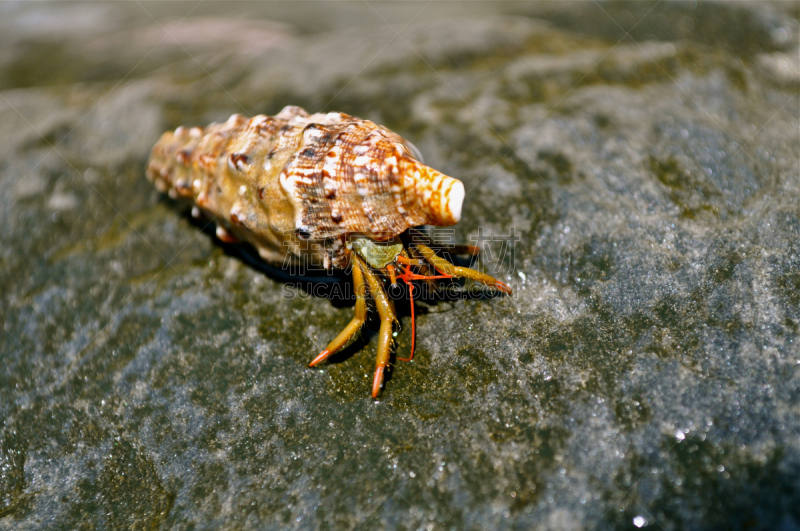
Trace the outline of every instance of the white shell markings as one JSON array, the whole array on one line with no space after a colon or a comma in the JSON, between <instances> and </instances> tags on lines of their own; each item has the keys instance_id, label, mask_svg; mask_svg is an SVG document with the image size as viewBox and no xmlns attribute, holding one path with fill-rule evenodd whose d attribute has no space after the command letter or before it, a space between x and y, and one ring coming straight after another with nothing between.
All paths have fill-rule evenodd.
<instances>
[{"instance_id":1,"label":"white shell markings","mask_svg":"<svg viewBox=\"0 0 800 531\"><path fill-rule=\"evenodd\" d=\"M222 240L223 241L227 241L231 239L231 236L229 232L223 227L219 225L216 228L215 233L218 239Z\"/></svg>"},{"instance_id":2,"label":"white shell markings","mask_svg":"<svg viewBox=\"0 0 800 531\"><path fill-rule=\"evenodd\" d=\"M295 198L295 183L293 178L285 171L281 172L279 179L281 186L286 193L288 197Z\"/></svg>"}]
</instances>

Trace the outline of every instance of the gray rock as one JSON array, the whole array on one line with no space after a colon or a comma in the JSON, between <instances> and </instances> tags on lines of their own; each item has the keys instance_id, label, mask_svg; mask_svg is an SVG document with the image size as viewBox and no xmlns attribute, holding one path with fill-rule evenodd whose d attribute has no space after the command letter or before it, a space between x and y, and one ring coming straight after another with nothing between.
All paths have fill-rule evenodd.
<instances>
[{"instance_id":1,"label":"gray rock","mask_svg":"<svg viewBox=\"0 0 800 531\"><path fill-rule=\"evenodd\" d=\"M434 529L799 528L800 518L800 135L798 11L785 3L614 3L551 4L321 5L247 4L246 13L211 4L3 5L0 26L0 316L0 529L219 529ZM378 402L370 399L374 328L333 362L315 370L306 365L350 319L353 306L338 299L346 282L305 282L257 264L247 252L224 246L143 179L148 150L164 129L224 119L231 113L274 113L289 103L316 111L338 110L378 121L415 142L429 164L464 181L467 191L462 223L440 237L485 245L483 269L514 285L514 297L418 301L417 352L413 363L397 362ZM398 304L401 318L396 351L404 356L410 344L409 307Z\"/></svg>"}]
</instances>

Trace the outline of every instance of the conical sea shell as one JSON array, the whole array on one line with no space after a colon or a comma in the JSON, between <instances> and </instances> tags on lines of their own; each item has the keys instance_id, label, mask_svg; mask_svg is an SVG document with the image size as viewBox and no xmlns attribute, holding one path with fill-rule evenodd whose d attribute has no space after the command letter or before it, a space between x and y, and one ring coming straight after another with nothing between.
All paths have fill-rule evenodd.
<instances>
[{"instance_id":1,"label":"conical sea shell","mask_svg":"<svg viewBox=\"0 0 800 531\"><path fill-rule=\"evenodd\" d=\"M152 150L146 174L161 189L175 198L184 198L219 224L220 234L252 243L267 261L283 262L287 253L297 256L316 255L328 268L344 265L344 246L349 235L361 235L377 240L388 240L412 227L425 224L445 226L459 222L464 194L464 184L423 164L414 157L415 149L400 136L377 124L341 113L309 114L299 107L287 107L274 117L260 115L250 119L234 114L226 123L165 133Z\"/></svg>"}]
</instances>

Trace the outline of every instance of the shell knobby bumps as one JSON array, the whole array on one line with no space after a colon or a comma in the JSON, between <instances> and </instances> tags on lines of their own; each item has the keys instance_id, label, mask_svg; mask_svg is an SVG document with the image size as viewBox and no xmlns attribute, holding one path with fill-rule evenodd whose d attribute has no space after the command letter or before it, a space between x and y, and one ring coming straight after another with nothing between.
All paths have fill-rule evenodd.
<instances>
[{"instance_id":1,"label":"shell knobby bumps","mask_svg":"<svg viewBox=\"0 0 800 531\"><path fill-rule=\"evenodd\" d=\"M357 296L355 316L346 329L310 364L316 365L343 347L360 329L367 317L366 295L371 295L382 322L372 395L377 396L389 361L395 315L382 283L404 280L413 294L412 280L460 277L470 278L510 294L510 289L503 283L478 271L453 265L425 243L401 241L400 236L410 228L421 225L448 226L459 222L464 194L464 184L423 164L415 147L395 133L375 123L337 112L310 115L300 107L288 106L274 117L259 115L249 119L236 113L224 123L215 123L205 127L181 127L163 134L152 150L145 174L159 190L192 205L193 216L211 218L217 225L217 237L226 242L246 241L254 246L265 261L277 265L287 264L287 260L331 268L351 268Z\"/></svg>"}]
</instances>

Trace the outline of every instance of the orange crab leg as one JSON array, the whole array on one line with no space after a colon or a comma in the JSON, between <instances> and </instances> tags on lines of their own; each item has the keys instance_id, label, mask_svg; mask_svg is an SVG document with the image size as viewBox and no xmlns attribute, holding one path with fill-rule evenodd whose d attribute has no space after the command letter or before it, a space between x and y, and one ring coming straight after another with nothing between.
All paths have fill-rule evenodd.
<instances>
[{"instance_id":1,"label":"orange crab leg","mask_svg":"<svg viewBox=\"0 0 800 531\"><path fill-rule=\"evenodd\" d=\"M409 358L398 358L399 360L404 361L412 361L415 349L415 314L413 296L413 284L407 280L406 282L409 288L409 299L411 311L411 321L412 325L411 338L411 349Z\"/></svg>"},{"instance_id":2,"label":"orange crab leg","mask_svg":"<svg viewBox=\"0 0 800 531\"><path fill-rule=\"evenodd\" d=\"M425 260L432 264L440 273L447 274L453 277L465 278L469 278L495 288L507 294L512 295L512 290L508 285L490 276L475 270L463 267L457 266L440 257L430 248L422 244L416 243L415 247L421 253Z\"/></svg>"},{"instance_id":3,"label":"orange crab leg","mask_svg":"<svg viewBox=\"0 0 800 531\"><path fill-rule=\"evenodd\" d=\"M355 314L353 318L341 333L316 357L310 362L309 366L312 367L323 361L346 345L349 340L357 334L367 319L366 290L367 288L364 282L361 267L357 262L353 264L352 272L356 297Z\"/></svg>"}]
</instances>

